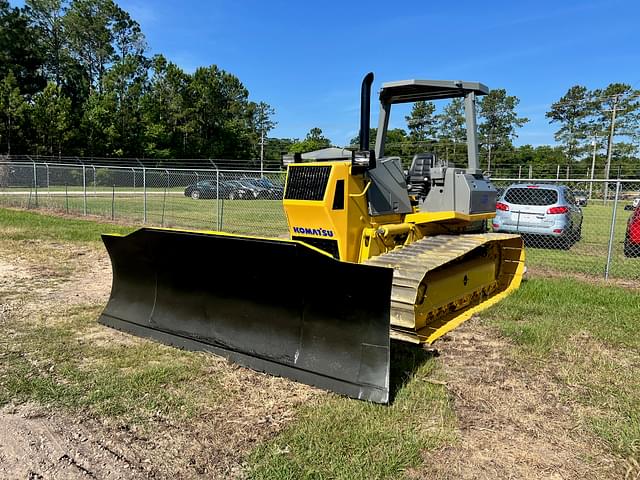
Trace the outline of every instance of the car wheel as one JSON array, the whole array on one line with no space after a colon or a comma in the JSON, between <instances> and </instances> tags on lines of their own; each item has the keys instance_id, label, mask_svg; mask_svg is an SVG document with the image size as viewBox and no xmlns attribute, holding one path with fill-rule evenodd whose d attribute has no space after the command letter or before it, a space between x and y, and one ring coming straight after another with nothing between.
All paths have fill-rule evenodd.
<instances>
[{"instance_id":1,"label":"car wheel","mask_svg":"<svg viewBox=\"0 0 640 480\"><path fill-rule=\"evenodd\" d=\"M564 250L568 250L572 247L575 242L575 234L572 224L565 232L561 237L557 237L557 244L558 248Z\"/></svg>"},{"instance_id":2,"label":"car wheel","mask_svg":"<svg viewBox=\"0 0 640 480\"><path fill-rule=\"evenodd\" d=\"M190 195L192 199L197 200L201 198L201 194L199 190L193 190Z\"/></svg>"},{"instance_id":3,"label":"car wheel","mask_svg":"<svg viewBox=\"0 0 640 480\"><path fill-rule=\"evenodd\" d=\"M626 237L624 244L624 248L623 248L625 256L631 258L640 256L640 244L634 244L627 238Z\"/></svg>"},{"instance_id":4,"label":"car wheel","mask_svg":"<svg viewBox=\"0 0 640 480\"><path fill-rule=\"evenodd\" d=\"M573 238L574 244L582 239L582 222L581 222L578 228L573 234Z\"/></svg>"}]
</instances>

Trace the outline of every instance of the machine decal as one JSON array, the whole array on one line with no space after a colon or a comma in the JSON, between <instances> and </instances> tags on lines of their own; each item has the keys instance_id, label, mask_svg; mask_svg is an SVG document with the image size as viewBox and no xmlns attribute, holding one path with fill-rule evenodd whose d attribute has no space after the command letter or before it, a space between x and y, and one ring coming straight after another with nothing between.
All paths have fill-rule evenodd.
<instances>
[{"instance_id":1,"label":"machine decal","mask_svg":"<svg viewBox=\"0 0 640 480\"><path fill-rule=\"evenodd\" d=\"M326 237L333 237L335 233L331 230L323 229L319 228L297 227L293 227L294 233L301 234L312 235Z\"/></svg>"}]
</instances>

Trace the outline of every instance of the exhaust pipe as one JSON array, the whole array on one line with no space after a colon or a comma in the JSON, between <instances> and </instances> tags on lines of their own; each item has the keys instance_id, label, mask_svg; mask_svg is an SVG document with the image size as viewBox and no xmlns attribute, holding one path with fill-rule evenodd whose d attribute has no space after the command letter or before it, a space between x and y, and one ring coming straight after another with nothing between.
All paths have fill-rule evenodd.
<instances>
[{"instance_id":1,"label":"exhaust pipe","mask_svg":"<svg viewBox=\"0 0 640 480\"><path fill-rule=\"evenodd\" d=\"M374 78L374 74L370 71L363 79L361 89L361 105L360 132L359 136L360 140L359 146L361 151L369 151L370 149L369 143L370 139L370 106L371 88Z\"/></svg>"}]
</instances>

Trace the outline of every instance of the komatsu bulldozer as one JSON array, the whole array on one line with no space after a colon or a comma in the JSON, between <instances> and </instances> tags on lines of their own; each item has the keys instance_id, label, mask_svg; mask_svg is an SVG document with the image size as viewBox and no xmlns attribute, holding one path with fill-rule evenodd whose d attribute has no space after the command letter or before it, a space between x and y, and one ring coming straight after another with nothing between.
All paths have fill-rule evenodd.
<instances>
[{"instance_id":1,"label":"komatsu bulldozer","mask_svg":"<svg viewBox=\"0 0 640 480\"><path fill-rule=\"evenodd\" d=\"M371 72L363 79L361 93L360 148L351 158L307 163L297 160L288 165L283 203L291 238L286 239L251 236L160 228L143 228L125 236L102 235L114 268L111 297L99 320L104 325L183 348L209 351L256 370L290 378L356 398L381 403L389 402L390 339L428 345L479 311L495 303L519 286L524 268L523 242L519 236L487 232L487 221L495 215L496 190L478 168L475 111L475 98L488 92L487 86L475 82L413 80L384 83L380 91L380 115L374 150L369 150L370 93L373 79ZM430 155L416 155L407 176L400 158L383 155L392 104L463 97L465 109L468 161L466 168L457 168Z\"/></svg>"}]
</instances>

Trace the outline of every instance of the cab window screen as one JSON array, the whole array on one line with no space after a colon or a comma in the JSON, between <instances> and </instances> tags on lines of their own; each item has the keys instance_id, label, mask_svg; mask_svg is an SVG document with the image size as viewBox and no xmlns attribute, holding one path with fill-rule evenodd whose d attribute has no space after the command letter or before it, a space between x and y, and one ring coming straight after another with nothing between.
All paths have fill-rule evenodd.
<instances>
[{"instance_id":1,"label":"cab window screen","mask_svg":"<svg viewBox=\"0 0 640 480\"><path fill-rule=\"evenodd\" d=\"M336 185L335 193L333 201L333 210L340 210L344 209L344 180L337 180Z\"/></svg>"},{"instance_id":2,"label":"cab window screen","mask_svg":"<svg viewBox=\"0 0 640 480\"><path fill-rule=\"evenodd\" d=\"M548 189L528 188L512 188L507 191L504 198L505 201L512 204L525 205L540 206L551 205L557 203L558 199L557 191Z\"/></svg>"}]
</instances>

